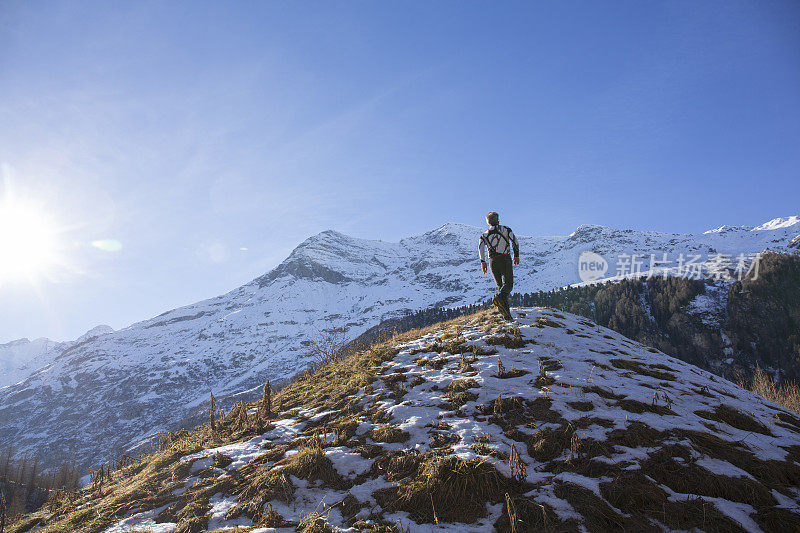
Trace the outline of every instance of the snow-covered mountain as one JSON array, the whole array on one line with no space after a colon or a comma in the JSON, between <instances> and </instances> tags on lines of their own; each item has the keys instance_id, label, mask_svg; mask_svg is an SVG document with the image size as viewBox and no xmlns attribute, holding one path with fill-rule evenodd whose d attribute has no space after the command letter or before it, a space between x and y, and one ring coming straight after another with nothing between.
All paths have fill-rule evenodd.
<instances>
[{"instance_id":1,"label":"snow-covered mountain","mask_svg":"<svg viewBox=\"0 0 800 533\"><path fill-rule=\"evenodd\" d=\"M103 325L92 329L73 342L60 342L51 340L47 338L39 338L32 341L26 338L16 340L0 345L0 389L9 385L19 382L35 371L51 363L60 353L73 344L82 342L102 334L113 332L113 328Z\"/></svg>"},{"instance_id":2,"label":"snow-covered mountain","mask_svg":"<svg viewBox=\"0 0 800 533\"><path fill-rule=\"evenodd\" d=\"M61 343L45 338L39 338L32 341L26 338L22 338L0 345L0 388L15 383L50 362L59 353L55 350Z\"/></svg>"},{"instance_id":3,"label":"snow-covered mountain","mask_svg":"<svg viewBox=\"0 0 800 533\"><path fill-rule=\"evenodd\" d=\"M234 394L292 376L311 362L304 350L311 339L330 326L346 327L353 337L383 320L418 308L472 304L489 296L494 283L480 272L477 260L477 243L481 228L448 223L431 231L393 243L352 238L332 230L321 233L300 244L284 262L270 272L222 296L179 308L123 329L69 345L48 364L20 382L0 391L0 447L13 443L20 452L38 453L49 466L64 460L76 460L83 466L95 465L150 435L169 429L203 405L212 390L217 396ZM751 254L766 249L785 249L800 232L800 219L791 216L754 227L725 227L699 234L660 233L584 225L568 236L520 237L521 263L515 273L515 290L523 293L579 283L577 264L580 253L588 249L602 255L613 266L621 256L663 254L676 260L679 254Z\"/></svg>"}]
</instances>

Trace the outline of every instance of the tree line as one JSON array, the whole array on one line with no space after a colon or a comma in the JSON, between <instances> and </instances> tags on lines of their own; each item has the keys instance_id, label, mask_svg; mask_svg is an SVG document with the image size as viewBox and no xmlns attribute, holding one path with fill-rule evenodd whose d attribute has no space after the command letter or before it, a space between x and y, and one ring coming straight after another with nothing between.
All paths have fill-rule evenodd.
<instances>
[{"instance_id":1,"label":"tree line","mask_svg":"<svg viewBox=\"0 0 800 533\"><path fill-rule=\"evenodd\" d=\"M43 470L37 457L31 457L27 455L17 456L12 446L8 446L0 456L0 517L0 523L8 524L16 517L38 509L47 502L51 495L59 491L72 491L79 487L80 471L75 463L66 463L57 469Z\"/></svg>"}]
</instances>

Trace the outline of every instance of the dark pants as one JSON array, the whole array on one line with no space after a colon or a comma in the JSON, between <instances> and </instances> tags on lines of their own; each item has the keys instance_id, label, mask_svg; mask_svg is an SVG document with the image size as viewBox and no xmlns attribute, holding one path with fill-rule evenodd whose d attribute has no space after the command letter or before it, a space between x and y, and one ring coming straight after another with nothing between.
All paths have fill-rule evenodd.
<instances>
[{"instance_id":1,"label":"dark pants","mask_svg":"<svg viewBox=\"0 0 800 533\"><path fill-rule=\"evenodd\" d=\"M513 288L513 266L511 257L508 255L498 255L489 259L489 265L494 279L497 285L500 297L507 308L509 307L508 296L511 292Z\"/></svg>"}]
</instances>

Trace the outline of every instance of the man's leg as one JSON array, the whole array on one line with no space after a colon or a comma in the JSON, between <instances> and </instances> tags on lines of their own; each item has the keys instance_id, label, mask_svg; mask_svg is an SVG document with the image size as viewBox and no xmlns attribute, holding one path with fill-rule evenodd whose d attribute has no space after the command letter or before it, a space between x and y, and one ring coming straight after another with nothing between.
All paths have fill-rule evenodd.
<instances>
[{"instance_id":1,"label":"man's leg","mask_svg":"<svg viewBox=\"0 0 800 533\"><path fill-rule=\"evenodd\" d=\"M493 302L501 313L502 315L506 315L503 305L502 293L500 291L503 285L503 269L500 264L500 257L495 257L489 259L489 266L493 277L496 283L498 290L498 294L493 298Z\"/></svg>"},{"instance_id":2,"label":"man's leg","mask_svg":"<svg viewBox=\"0 0 800 533\"><path fill-rule=\"evenodd\" d=\"M510 257L506 256L503 256L502 283L500 290L501 298L506 309L510 311L510 306L508 298L513 288L513 265Z\"/></svg>"},{"instance_id":3,"label":"man's leg","mask_svg":"<svg viewBox=\"0 0 800 533\"><path fill-rule=\"evenodd\" d=\"M490 260L490 267L494 278L498 288L498 293L497 298L502 308L501 311L504 315L509 315L508 295L513 285L513 280L511 270L512 263L508 256L496 256Z\"/></svg>"},{"instance_id":4,"label":"man's leg","mask_svg":"<svg viewBox=\"0 0 800 533\"><path fill-rule=\"evenodd\" d=\"M504 269L501 263L501 256L497 256L489 260L489 264L492 275L496 283L498 290L498 294L501 293L504 282L503 277Z\"/></svg>"}]
</instances>

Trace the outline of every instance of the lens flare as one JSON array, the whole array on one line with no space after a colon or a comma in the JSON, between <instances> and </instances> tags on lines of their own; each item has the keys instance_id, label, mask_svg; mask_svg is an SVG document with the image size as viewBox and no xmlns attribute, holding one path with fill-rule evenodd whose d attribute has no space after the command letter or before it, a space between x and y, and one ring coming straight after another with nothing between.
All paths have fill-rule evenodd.
<instances>
[{"instance_id":1,"label":"lens flare","mask_svg":"<svg viewBox=\"0 0 800 533\"><path fill-rule=\"evenodd\" d=\"M96 248L108 252L117 252L122 250L122 244L120 241L113 239L103 239L99 240L92 241L91 245Z\"/></svg>"}]
</instances>

